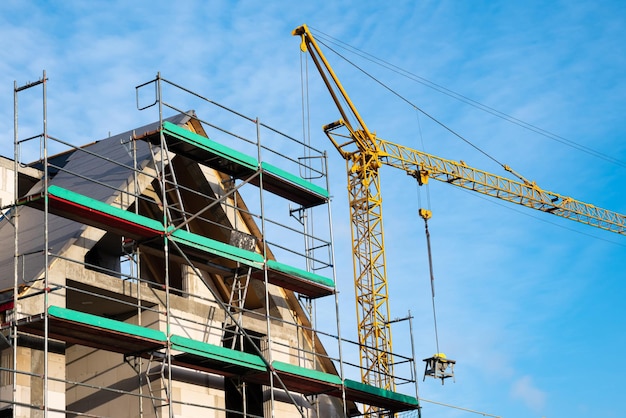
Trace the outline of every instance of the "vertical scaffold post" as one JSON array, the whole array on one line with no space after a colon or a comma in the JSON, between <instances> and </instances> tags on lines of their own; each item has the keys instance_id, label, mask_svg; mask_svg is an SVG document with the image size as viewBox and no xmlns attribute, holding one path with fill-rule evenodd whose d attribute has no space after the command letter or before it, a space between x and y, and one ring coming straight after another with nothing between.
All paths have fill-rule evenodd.
<instances>
[{"instance_id":1,"label":"vertical scaffold post","mask_svg":"<svg viewBox=\"0 0 626 418\"><path fill-rule=\"evenodd\" d=\"M262 167L262 158L261 135L259 118L255 118L256 132L257 158L258 163L259 179L259 195L260 200L262 249L264 261L264 277L265 299L266 333L267 344L265 356L269 364L272 365L272 349L271 332L270 309L269 286L267 264L268 256L267 252L266 231L266 220L264 210L264 187L263 183L264 179ZM270 371L269 376L269 383L270 404L271 418L275 418L274 411L274 405L275 401L274 396L274 373Z\"/></svg>"},{"instance_id":2,"label":"vertical scaffold post","mask_svg":"<svg viewBox=\"0 0 626 418\"><path fill-rule=\"evenodd\" d=\"M43 154L44 212L44 246L43 250L44 258L43 301L44 335L43 347L44 351L43 378L42 377L43 390L41 407L44 418L48 417L49 406L48 401L49 397L48 390L48 355L49 349L48 345L49 325L47 310L48 304L49 279L48 274L49 255L48 218L48 165L47 150L48 146L47 115L47 92L46 87L47 79L46 72L44 69L42 78L34 82L30 82L22 86L18 86L14 80L14 195L13 200L15 205L19 198L19 166L21 141L19 137L18 93L37 86L42 85L42 133L23 140L26 141L40 137L40 150ZM16 404L17 388L17 372L18 342L17 316L19 307L18 303L19 289L19 232L18 217L14 216L14 275L12 324L11 329L13 341L13 400ZM18 208L14 207L12 211L15 215Z\"/></svg>"},{"instance_id":3,"label":"vertical scaffold post","mask_svg":"<svg viewBox=\"0 0 626 418\"><path fill-rule=\"evenodd\" d=\"M169 238L168 234L163 234L164 246L164 275L165 297L165 311L167 346L164 360L167 366L167 377L165 385L166 401L168 409L168 417L173 418L174 414L172 400L172 381L171 358L171 322L170 299L170 283L169 260ZM165 173L166 145L163 129L159 129L160 135L160 147L159 176L161 191L161 201L163 208L163 212L162 223L164 228L168 229L168 218L167 214L169 210L168 205ZM160 72L158 72L156 78L156 100L158 105L159 121L159 127L163 126L163 112L162 85Z\"/></svg>"}]
</instances>

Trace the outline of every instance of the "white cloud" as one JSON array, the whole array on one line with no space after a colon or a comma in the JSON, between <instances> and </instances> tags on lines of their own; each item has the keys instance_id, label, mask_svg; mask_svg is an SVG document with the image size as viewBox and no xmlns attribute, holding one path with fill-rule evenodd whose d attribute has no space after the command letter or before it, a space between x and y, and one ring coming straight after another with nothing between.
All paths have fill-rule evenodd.
<instances>
[{"instance_id":1,"label":"white cloud","mask_svg":"<svg viewBox=\"0 0 626 418\"><path fill-rule=\"evenodd\" d=\"M521 400L528 408L537 413L541 412L545 407L547 396L545 392L535 386L530 376L523 376L514 382L511 389L511 396L515 399Z\"/></svg>"},{"instance_id":2,"label":"white cloud","mask_svg":"<svg viewBox=\"0 0 626 418\"><path fill-rule=\"evenodd\" d=\"M183 4L167 2L109 2L104 6L74 0L44 7L40 1L0 1L0 152L12 156L12 84L36 79L47 69L50 134L80 145L157 119L155 111L136 112L134 87L161 72L164 77L297 137L301 132L298 42L289 32L302 23L495 108L624 160L626 128L620 116L624 103L624 2L605 7L573 4L559 6L498 2L489 6L442 1L395 1L391 7L371 0L328 5L309 3L188 1ZM617 298L623 293L624 249L531 219L438 182L420 193L431 202L434 215L430 225L435 274L438 329L441 350L457 361L457 384L424 381L419 391L427 398L442 396L441 401L493 412L509 418L524 416L520 403L541 409L547 398L529 376L550 391L551 404L566 416L571 405L558 402L581 390L575 383L575 360L597 352L598 338L610 350L623 345L619 335L608 330L620 329L626 315ZM623 171L508 124L394 74L381 74L380 78L480 147L545 188L624 213ZM386 167L382 173L391 317L402 317L411 309L418 359L433 354L435 342L423 223L416 215L418 206L414 182L404 174ZM330 52L327 56L369 127L388 140L417 148L422 131L427 152L497 173L500 168L474 151L410 109L400 109L398 98L381 95L380 89ZM310 128L314 146L328 151L334 223L336 262L340 294L342 336L354 339L356 332L350 232L344 163L319 129L339 116L312 65L309 70L311 110ZM34 91L20 96L20 135L40 128L40 93ZM568 354L557 375L570 384L557 387L540 373L551 369L550 354L559 353L575 345L576 355ZM585 390L589 402L605 407L616 382L610 377ZM410 350L407 331L401 327L394 334L394 349L403 354ZM580 323L601 323L590 340ZM215 123L221 114L196 108L202 117ZM579 228L573 222L565 221L567 228ZM169 100L179 108L189 104Z\"/></svg>"}]
</instances>

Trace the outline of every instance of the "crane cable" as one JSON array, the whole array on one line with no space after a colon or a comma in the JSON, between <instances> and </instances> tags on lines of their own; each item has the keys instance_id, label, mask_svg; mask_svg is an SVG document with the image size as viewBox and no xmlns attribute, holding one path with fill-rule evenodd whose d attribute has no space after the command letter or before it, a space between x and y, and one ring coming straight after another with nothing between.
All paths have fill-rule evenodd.
<instances>
[{"instance_id":1,"label":"crane cable","mask_svg":"<svg viewBox=\"0 0 626 418\"><path fill-rule=\"evenodd\" d=\"M343 42L317 29L309 27L318 35L317 43L322 43L319 38L319 35L328 39L328 41L347 51L397 74L423 85L459 101L504 120L536 133L556 142L560 143L611 163L622 167L626 167L626 162L607 154L574 141L568 139L510 115L451 90L443 86L374 56L353 46Z\"/></svg>"},{"instance_id":2,"label":"crane cable","mask_svg":"<svg viewBox=\"0 0 626 418\"><path fill-rule=\"evenodd\" d=\"M420 209L420 215L424 220L426 238L429 269L431 289L434 326L437 353L440 353L439 347L438 332L436 311L435 304L435 295L434 274L433 267L431 246L430 241L430 233L428 227L428 220L431 216L431 212Z\"/></svg>"},{"instance_id":3,"label":"crane cable","mask_svg":"<svg viewBox=\"0 0 626 418\"><path fill-rule=\"evenodd\" d=\"M437 119L433 116L387 85L344 56L322 41L318 39L317 42L321 44L334 53L378 84L418 111L449 132L500 166L506 171L517 177L526 184L530 184L532 183L518 173L514 171L507 165L501 162L491 155L454 130Z\"/></svg>"},{"instance_id":4,"label":"crane cable","mask_svg":"<svg viewBox=\"0 0 626 418\"><path fill-rule=\"evenodd\" d=\"M424 115L483 154L488 158L495 162L506 170L511 172L525 182L527 180L516 173L511 171L508 167L468 140L441 122L431 115L385 84L345 57L325 43L318 40L318 43L320 43L376 82L396 96L407 103L420 113ZM432 254L430 242L430 232L429 234L427 219L432 216L432 212L427 209L420 209L419 214L424 219L427 244L431 289L432 303L436 345L437 353L439 353L439 347L437 321L436 315L435 300L434 277L432 258ZM421 125L420 127L420 136L421 134Z\"/></svg>"},{"instance_id":5,"label":"crane cable","mask_svg":"<svg viewBox=\"0 0 626 418\"><path fill-rule=\"evenodd\" d=\"M433 314L435 336L436 348L436 353L440 353L439 347L438 332L437 319L435 303L435 296L434 271L432 259L432 252L430 240L430 233L428 227L428 219L432 217L430 194L429 183L426 184L426 189L427 209L422 209L420 187L418 183L416 183L416 191L418 199L418 206L421 208L417 211L420 216L424 220L429 268L431 291L432 308ZM416 115L418 131L422 149L424 148L424 144L419 114L417 111Z\"/></svg>"}]
</instances>

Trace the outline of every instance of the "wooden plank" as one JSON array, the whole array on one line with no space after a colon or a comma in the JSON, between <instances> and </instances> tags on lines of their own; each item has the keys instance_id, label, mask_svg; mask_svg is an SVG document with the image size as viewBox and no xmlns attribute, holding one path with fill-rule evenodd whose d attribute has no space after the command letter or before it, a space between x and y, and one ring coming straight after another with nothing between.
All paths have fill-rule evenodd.
<instances>
[{"instance_id":1,"label":"wooden plank","mask_svg":"<svg viewBox=\"0 0 626 418\"><path fill-rule=\"evenodd\" d=\"M348 379L344 379L344 384L346 399L352 401L361 403L372 406L383 408L390 411L397 412L411 410L419 409L419 401L414 397L376 387Z\"/></svg>"},{"instance_id":2,"label":"wooden plank","mask_svg":"<svg viewBox=\"0 0 626 418\"><path fill-rule=\"evenodd\" d=\"M165 120L163 124L163 132L169 150L175 153L234 177L241 180L250 180L250 183L258 187L262 184L260 176L254 176L260 169L263 174L263 189L272 193L299 204L306 208L316 206L324 203L330 198L327 190L287 171L265 162L259 164L257 159ZM160 147L160 132L152 132L140 138Z\"/></svg>"},{"instance_id":3,"label":"wooden plank","mask_svg":"<svg viewBox=\"0 0 626 418\"><path fill-rule=\"evenodd\" d=\"M159 222L150 218L127 211L57 186L51 185L48 189L48 201L50 213L58 216L121 235L138 240L156 237L163 234L164 228ZM42 192L22 199L17 203L34 207L43 210L45 196Z\"/></svg>"},{"instance_id":4,"label":"wooden plank","mask_svg":"<svg viewBox=\"0 0 626 418\"><path fill-rule=\"evenodd\" d=\"M269 283L297 292L308 297L315 298L334 294L334 283L331 279L272 260L267 260L268 270L268 279ZM264 271L254 271L251 277L258 280L264 280Z\"/></svg>"},{"instance_id":5,"label":"wooden plank","mask_svg":"<svg viewBox=\"0 0 626 418\"><path fill-rule=\"evenodd\" d=\"M174 363L183 366L227 376L243 375L255 372L266 372L266 366L264 362L260 357L256 355L206 343L184 337L173 335L171 339L173 349L183 353L172 356Z\"/></svg>"},{"instance_id":6,"label":"wooden plank","mask_svg":"<svg viewBox=\"0 0 626 418\"><path fill-rule=\"evenodd\" d=\"M48 311L49 337L55 339L66 342L124 354L141 353L166 348L166 335L160 331L102 317L55 306L51 306ZM44 315L41 314L18 323L18 330L42 336L44 335Z\"/></svg>"}]
</instances>

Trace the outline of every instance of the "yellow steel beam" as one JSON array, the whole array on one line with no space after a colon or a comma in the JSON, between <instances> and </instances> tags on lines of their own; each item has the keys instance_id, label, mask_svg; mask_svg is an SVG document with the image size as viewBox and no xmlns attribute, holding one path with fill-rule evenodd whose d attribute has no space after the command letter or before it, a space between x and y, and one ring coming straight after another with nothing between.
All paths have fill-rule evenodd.
<instances>
[{"instance_id":1,"label":"yellow steel beam","mask_svg":"<svg viewBox=\"0 0 626 418\"><path fill-rule=\"evenodd\" d=\"M626 235L626 216L619 213L608 210L542 189L533 182L513 180L470 167L464 163L445 159L381 139L375 138L377 145L380 150L380 163L401 169L415 176L421 184L431 178L470 190L575 221L620 234Z\"/></svg>"},{"instance_id":2,"label":"yellow steel beam","mask_svg":"<svg viewBox=\"0 0 626 418\"><path fill-rule=\"evenodd\" d=\"M325 133L346 161L348 174L348 185L352 238L353 263L362 374L362 382L386 389L394 390L391 329L388 322L389 312L379 169L383 164L401 169L415 177L420 184L425 184L431 178L487 195L621 234L626 234L626 216L547 191L524 179L505 166L508 171L519 177L522 181L512 180L470 167L463 163L444 159L378 138L369 130L306 25L302 25L293 31L293 35L301 37L301 51L309 53L341 115L341 119L324 127ZM340 130L345 127L349 131L347 135ZM376 409L368 409L367 413L374 413Z\"/></svg>"},{"instance_id":3,"label":"yellow steel beam","mask_svg":"<svg viewBox=\"0 0 626 418\"><path fill-rule=\"evenodd\" d=\"M389 312L382 210L382 202L378 172L380 167L379 154L375 137L369 130L306 25L302 25L293 31L293 35L301 37L301 51L309 53L342 117L340 121L325 128L329 138L346 161L348 176L348 186L352 239L354 280L360 351L361 378L364 383L389 390L395 390L391 358L392 346L391 330L388 322ZM347 142L337 143L329 133L333 128L345 126L351 134ZM368 408L366 413L375 413L375 408Z\"/></svg>"}]
</instances>

